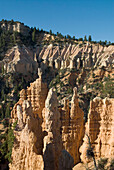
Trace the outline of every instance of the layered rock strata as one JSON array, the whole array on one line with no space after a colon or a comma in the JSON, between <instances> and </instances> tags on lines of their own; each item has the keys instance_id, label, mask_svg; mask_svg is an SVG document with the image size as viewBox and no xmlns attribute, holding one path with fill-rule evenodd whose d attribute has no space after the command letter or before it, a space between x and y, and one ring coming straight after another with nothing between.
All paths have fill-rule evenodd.
<instances>
[{"instance_id":1,"label":"layered rock strata","mask_svg":"<svg viewBox=\"0 0 114 170\"><path fill-rule=\"evenodd\" d=\"M102 99L97 97L90 102L90 109L88 117L88 121L86 125L86 130L83 144L80 149L81 155L81 160L86 163L90 161L86 155L87 150L88 146L88 140L86 134L90 137L90 141L93 147L96 160L98 158L106 157L104 158L114 158L114 140L113 142L114 137L113 128L114 128L113 124L114 124L113 120L114 116L114 99L110 99L108 98Z\"/></svg>"}]
</instances>

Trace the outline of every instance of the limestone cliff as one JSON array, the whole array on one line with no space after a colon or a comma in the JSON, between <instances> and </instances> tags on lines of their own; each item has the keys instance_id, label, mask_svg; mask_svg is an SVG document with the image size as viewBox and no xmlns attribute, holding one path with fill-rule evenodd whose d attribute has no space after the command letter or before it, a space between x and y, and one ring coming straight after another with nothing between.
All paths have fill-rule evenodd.
<instances>
[{"instance_id":1,"label":"limestone cliff","mask_svg":"<svg viewBox=\"0 0 114 170\"><path fill-rule=\"evenodd\" d=\"M114 109L114 99L111 99L107 98L103 99L96 97L90 104L90 109L88 117L88 121L86 125L86 129L85 133L88 135L89 135L91 143L93 147L96 159L97 158L102 158L100 157L111 158L109 159L113 158L114 154L113 131L114 125L113 127ZM80 149L81 155L81 159L83 162L87 162L89 161L86 155L86 153L88 146L88 140L86 136L87 135L85 135L83 144Z\"/></svg>"}]
</instances>

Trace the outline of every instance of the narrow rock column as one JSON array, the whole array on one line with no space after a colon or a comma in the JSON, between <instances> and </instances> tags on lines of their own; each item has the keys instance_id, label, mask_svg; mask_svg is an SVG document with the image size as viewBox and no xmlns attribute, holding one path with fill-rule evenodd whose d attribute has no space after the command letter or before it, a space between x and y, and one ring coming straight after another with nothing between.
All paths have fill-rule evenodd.
<instances>
[{"instance_id":1,"label":"narrow rock column","mask_svg":"<svg viewBox=\"0 0 114 170\"><path fill-rule=\"evenodd\" d=\"M44 155L44 169L47 170L58 170L59 168L59 160L61 153L62 149L62 145L60 131L60 125L61 127L60 118L60 114L58 110L58 106L57 97L55 91L52 89L50 89L50 90L47 97L45 104L45 109L42 111L46 113L44 114L45 118L45 131L47 132L47 136L44 137L44 147L43 151Z\"/></svg>"}]
</instances>

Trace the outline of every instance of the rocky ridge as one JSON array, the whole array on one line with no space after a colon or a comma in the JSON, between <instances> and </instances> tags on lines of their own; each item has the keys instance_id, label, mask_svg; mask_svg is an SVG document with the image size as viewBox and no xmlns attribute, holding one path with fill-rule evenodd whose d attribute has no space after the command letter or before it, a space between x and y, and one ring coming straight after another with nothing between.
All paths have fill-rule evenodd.
<instances>
[{"instance_id":1,"label":"rocky ridge","mask_svg":"<svg viewBox=\"0 0 114 170\"><path fill-rule=\"evenodd\" d=\"M71 69L76 69L78 70L82 68L88 69L91 67L96 68L109 67L113 68L114 67L114 63L113 59L114 57L114 48L112 45L108 47L104 47L98 44L94 44L86 43L85 44L81 44L73 45L69 44L65 45L61 48L60 46L55 46L51 44L47 46L47 45L43 47L36 47L36 48L33 53L33 50L28 48L25 46L22 47L16 46L11 49L6 53L5 59L1 62L1 66L2 64L4 65L4 69L7 73L10 72L16 72L20 73L27 74L27 72L37 72L37 68L41 68L43 72L49 67L59 70L60 69L64 69L68 68ZM33 69L35 66L35 70Z\"/></svg>"},{"instance_id":2,"label":"rocky ridge","mask_svg":"<svg viewBox=\"0 0 114 170\"><path fill-rule=\"evenodd\" d=\"M26 90L28 91L22 90L20 94L20 99L18 103L14 107L11 114L12 119L12 123L17 122L17 129L15 130L16 142L14 143L14 147L12 151L12 164L10 165L11 169L14 167L18 169L25 169L25 167L33 169L33 166L38 168L40 166L39 164L33 165L34 160L30 161L30 157L26 158L26 154L29 155L29 149L31 150L31 154L35 159L35 155L37 155L35 160L44 160L44 162L41 161L42 167L44 166L46 170L51 168L56 169L66 169L66 168L70 169L73 167L73 163L75 160L75 163L79 161L79 154L78 150L82 140L83 136L83 127L84 123L83 116L83 111L79 107L77 97L77 91L78 90L74 89L74 94L72 99L72 103L71 112L68 113L65 105L64 110L58 109L57 98L56 93L51 88L47 95L47 91L44 87L46 87L42 81L41 77L31 84L32 85ZM39 99L44 98L46 100L42 100L41 108L37 111L37 104L41 102L37 100ZM32 93L36 87L37 87L37 95L34 93L31 94L31 99L30 96L30 89ZM20 149L20 146L23 153L19 152L18 159L16 156ZM77 132L77 128L80 129L80 136L78 136ZM26 138L23 138L23 135L28 136L26 142ZM41 83L43 88L38 88ZM21 159L24 164L20 163L19 159ZM76 140L80 141L77 143L74 141ZM37 132L39 135L35 136ZM37 98L36 100L31 100L33 99ZM61 135L61 129L63 129ZM74 156L76 153L77 157ZM27 144L29 141L29 145ZM42 89L42 93L41 90L39 90ZM37 128L34 127L37 126ZM71 116L71 121L70 119ZM47 96L47 100L46 97Z\"/></svg>"},{"instance_id":3,"label":"rocky ridge","mask_svg":"<svg viewBox=\"0 0 114 170\"><path fill-rule=\"evenodd\" d=\"M48 94L47 96L46 83L42 83L42 78L40 77L26 90L22 90L20 94L20 99L18 103L14 107L12 111L12 123L17 122L17 126L14 132L16 138L12 152L12 162L10 165L10 169L32 169L36 168L49 170L50 169L60 170L63 169L72 169L73 165L81 161L87 162L86 153L87 148L88 144L86 137L84 137L84 133L86 133L90 136L91 143L94 148L96 158L105 157L113 158L113 143L112 139L113 119L113 106L114 102L113 99L109 99L107 98L103 100L99 98L95 98L90 104L90 109L88 119L86 126L86 130L84 130L84 112L80 109L77 97L77 90L75 87L71 103L71 110L69 107L69 101L65 99L64 108L58 108L58 103L56 94L53 88L49 90ZM108 149L108 155L106 154ZM81 157L79 156L81 151ZM19 152L18 157L16 156ZM39 105L40 101L42 103ZM80 147L80 152L78 151Z\"/></svg>"},{"instance_id":4,"label":"rocky ridge","mask_svg":"<svg viewBox=\"0 0 114 170\"><path fill-rule=\"evenodd\" d=\"M4 21L6 20L0 22L0 28L3 30L12 32L15 31L23 34L24 35L28 35L30 31L30 28L24 25L23 23L19 22L14 22L13 20L11 21Z\"/></svg>"},{"instance_id":5,"label":"rocky ridge","mask_svg":"<svg viewBox=\"0 0 114 170\"><path fill-rule=\"evenodd\" d=\"M1 78L0 87L3 91L0 91L1 96L0 101L0 111L3 117L8 115L8 104L11 109L15 101L17 102L14 107L11 113L12 120L12 124L18 122L14 133L16 138L12 152L12 162L10 165L10 169L56 169L72 169L73 165L82 161L85 163L92 161L86 157L86 153L88 146L87 133L90 138L91 143L94 150L96 159L109 157L113 159L113 138L112 134L113 124L113 99L114 93L113 94L114 59L114 45L101 45L98 43L69 39L44 32L31 28L29 34L26 30L24 35L24 29L18 23L7 22L3 24L0 22L3 31L2 38L4 40L8 42L7 35L10 39L14 38L12 42L6 44L7 48L4 51L0 46L0 61L0 76ZM20 93L20 98L18 102L20 88L23 89ZM27 87L32 80L30 87ZM4 34L5 32L6 38L4 39Z\"/></svg>"}]
</instances>

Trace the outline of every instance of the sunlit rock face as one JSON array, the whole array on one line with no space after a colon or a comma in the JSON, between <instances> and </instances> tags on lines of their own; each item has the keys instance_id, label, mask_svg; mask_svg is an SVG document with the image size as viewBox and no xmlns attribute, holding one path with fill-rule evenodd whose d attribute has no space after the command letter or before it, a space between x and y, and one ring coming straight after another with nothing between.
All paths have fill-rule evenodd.
<instances>
[{"instance_id":1,"label":"sunlit rock face","mask_svg":"<svg viewBox=\"0 0 114 170\"><path fill-rule=\"evenodd\" d=\"M82 44L78 43L80 44L72 44L74 45L68 44L64 44L61 49L59 45L55 46L51 44L43 46L37 46L33 49L30 48L32 47L26 47L25 45L19 46L20 45L15 46L10 49L5 53L5 57L2 61L3 66L4 64L4 69L7 73L11 72L16 73L14 72L20 73L26 75L30 73L34 73L33 74L37 73L38 68L40 68L44 72L50 67L55 70L64 69L68 68L72 70L73 69L79 70L83 68L88 69L92 67L96 69L101 68L113 68L114 66L114 48L113 44L108 47L104 47L99 44L92 44L88 43Z\"/></svg>"},{"instance_id":2,"label":"sunlit rock face","mask_svg":"<svg viewBox=\"0 0 114 170\"><path fill-rule=\"evenodd\" d=\"M102 99L98 97L97 97L93 99L90 104L90 108L88 117L88 121L86 125L86 128L84 140L83 144L80 149L81 155L81 159L84 163L85 162L91 161L87 158L86 153L88 146L88 139L86 135L87 134L90 138L91 143L94 149L95 156L96 158L100 158L104 157L107 158L112 159L114 155L114 144L113 140L114 136L113 131L114 125L113 127L114 119L114 99L108 98Z\"/></svg>"},{"instance_id":3,"label":"sunlit rock face","mask_svg":"<svg viewBox=\"0 0 114 170\"><path fill-rule=\"evenodd\" d=\"M45 83L43 83L41 77L40 78L35 81L36 82L31 83L30 87L25 90L23 89L20 93L20 99L15 105L11 113L12 120L12 124L13 123L17 121L17 125L15 131L14 130L15 139L14 146L12 150L12 162L10 165L10 169L24 170L25 169L32 170L36 169L43 170L43 169L48 170L52 169L57 170L61 170L66 169L71 170L74 164L74 161L72 156L66 151L62 145L61 122L59 109L58 111L58 103L56 94L54 90L52 89L49 90L48 95L47 92L47 87Z\"/></svg>"},{"instance_id":4,"label":"sunlit rock face","mask_svg":"<svg viewBox=\"0 0 114 170\"><path fill-rule=\"evenodd\" d=\"M29 101L25 100L23 101L19 101L15 107L16 108L15 113L17 116L16 118L12 117L14 122L15 121L17 120L17 128L14 132L15 138L14 146L12 150L12 162L10 165L10 169L13 170L17 169L18 170L23 170L25 169L32 170L36 169L43 170L44 165L43 160L42 154L43 140L43 135L41 125L41 121L37 114L35 117L32 111L32 107ZM12 115L13 117L13 112Z\"/></svg>"}]
</instances>

